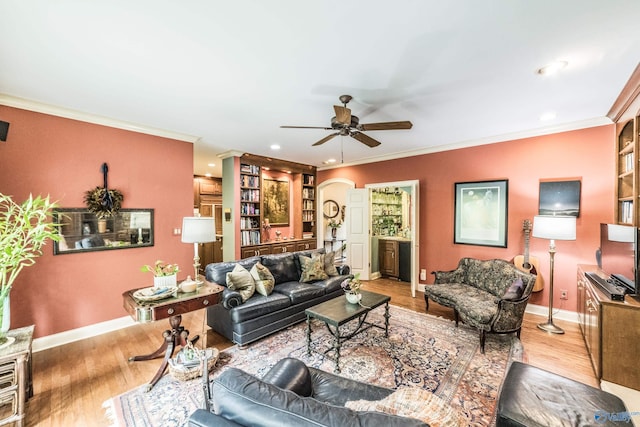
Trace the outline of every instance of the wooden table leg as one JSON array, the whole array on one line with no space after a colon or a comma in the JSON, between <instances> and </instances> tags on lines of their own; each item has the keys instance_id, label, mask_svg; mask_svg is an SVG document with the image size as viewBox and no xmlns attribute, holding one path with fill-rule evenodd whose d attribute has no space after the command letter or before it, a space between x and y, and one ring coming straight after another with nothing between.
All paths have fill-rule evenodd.
<instances>
[{"instance_id":1,"label":"wooden table leg","mask_svg":"<svg viewBox=\"0 0 640 427\"><path fill-rule=\"evenodd\" d=\"M182 326L180 326L182 318L180 314L169 318L171 329L163 332L164 341L159 348L150 354L129 357L129 361L141 361L154 359L160 357L164 354L164 358L157 372L147 387L147 391L151 390L163 375L167 368L169 359L172 357L177 346L184 346L187 344L189 331ZM194 343L198 340L199 336L197 336L190 342Z\"/></svg>"}]
</instances>

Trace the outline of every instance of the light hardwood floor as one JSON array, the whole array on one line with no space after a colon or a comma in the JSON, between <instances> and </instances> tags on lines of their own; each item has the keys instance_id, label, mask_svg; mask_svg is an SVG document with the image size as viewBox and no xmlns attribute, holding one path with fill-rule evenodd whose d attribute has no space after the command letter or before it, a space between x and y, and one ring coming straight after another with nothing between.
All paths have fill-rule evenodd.
<instances>
[{"instance_id":1,"label":"light hardwood floor","mask_svg":"<svg viewBox=\"0 0 640 427\"><path fill-rule=\"evenodd\" d=\"M34 396L27 403L27 426L109 426L102 404L106 400L147 382L152 378L159 365L160 359L141 362L128 362L128 356L150 353L158 347L162 333L168 326L168 322L161 321L149 324L141 324L62 346L34 353L33 358ZM578 325L573 323L558 321L558 325L565 329L565 335L552 335L537 329L536 324L545 321L543 317L526 314L521 337L528 363L597 387L598 383L594 375ZM422 312L426 311L423 293L417 293L416 298L411 298L409 284L393 280L379 279L366 283L365 289L393 296L391 304ZM210 331L204 335L204 310L183 316L183 325L191 331L191 335L199 334L204 336L207 346L215 346L221 350L232 345L228 340ZM452 310L430 303L430 314L453 319Z\"/></svg>"}]
</instances>

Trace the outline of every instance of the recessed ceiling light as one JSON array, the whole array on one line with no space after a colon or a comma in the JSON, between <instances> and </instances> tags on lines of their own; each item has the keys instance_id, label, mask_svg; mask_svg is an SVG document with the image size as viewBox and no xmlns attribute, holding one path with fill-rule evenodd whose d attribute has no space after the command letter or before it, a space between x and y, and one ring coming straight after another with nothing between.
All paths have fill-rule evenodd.
<instances>
[{"instance_id":1,"label":"recessed ceiling light","mask_svg":"<svg viewBox=\"0 0 640 427\"><path fill-rule=\"evenodd\" d=\"M536 71L538 74L543 75L550 75L554 74L568 65L568 61L562 61L558 60L560 61L555 61L540 68Z\"/></svg>"},{"instance_id":2,"label":"recessed ceiling light","mask_svg":"<svg viewBox=\"0 0 640 427\"><path fill-rule=\"evenodd\" d=\"M208 163L208 166L211 167L215 167L215 163Z\"/></svg>"},{"instance_id":3,"label":"recessed ceiling light","mask_svg":"<svg viewBox=\"0 0 640 427\"><path fill-rule=\"evenodd\" d=\"M556 118L556 113L554 112L546 112L542 114L539 116L540 121L547 121L552 120Z\"/></svg>"},{"instance_id":4,"label":"recessed ceiling light","mask_svg":"<svg viewBox=\"0 0 640 427\"><path fill-rule=\"evenodd\" d=\"M280 145L276 144L273 144L269 147L273 150L279 150L281 148Z\"/></svg>"},{"instance_id":5,"label":"recessed ceiling light","mask_svg":"<svg viewBox=\"0 0 640 427\"><path fill-rule=\"evenodd\" d=\"M336 159L334 158L330 158L332 159L329 159L323 162L324 164L328 164L335 163L336 161Z\"/></svg>"}]
</instances>

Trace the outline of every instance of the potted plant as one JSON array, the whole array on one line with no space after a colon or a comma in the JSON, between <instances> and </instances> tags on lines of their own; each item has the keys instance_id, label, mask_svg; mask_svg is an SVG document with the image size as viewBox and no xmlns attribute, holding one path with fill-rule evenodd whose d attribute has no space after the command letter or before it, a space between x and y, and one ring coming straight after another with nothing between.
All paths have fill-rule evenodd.
<instances>
[{"instance_id":1,"label":"potted plant","mask_svg":"<svg viewBox=\"0 0 640 427\"><path fill-rule=\"evenodd\" d=\"M179 265L167 263L161 260L157 260L153 266L145 265L141 267L141 271L154 273L154 286L159 287L173 287L177 286L177 274L179 271Z\"/></svg>"},{"instance_id":2,"label":"potted plant","mask_svg":"<svg viewBox=\"0 0 640 427\"><path fill-rule=\"evenodd\" d=\"M337 235L337 229L341 227L342 226L342 222L338 220L332 219L328 222L328 226L331 230L331 235L332 239L335 239Z\"/></svg>"},{"instance_id":3,"label":"potted plant","mask_svg":"<svg viewBox=\"0 0 640 427\"><path fill-rule=\"evenodd\" d=\"M347 299L350 303L357 304L361 301L362 295L360 292L362 285L363 285L359 278L361 273L356 273L352 279L346 279L340 284L345 293Z\"/></svg>"},{"instance_id":4,"label":"potted plant","mask_svg":"<svg viewBox=\"0 0 640 427\"><path fill-rule=\"evenodd\" d=\"M24 267L34 265L36 258L42 255L42 248L48 240L60 241L60 237L56 224L50 221L51 212L56 205L49 198L35 197L31 196L21 204L15 203L11 196L0 193L0 343L6 340L6 333L9 329L10 313L9 295L15 281Z\"/></svg>"}]
</instances>

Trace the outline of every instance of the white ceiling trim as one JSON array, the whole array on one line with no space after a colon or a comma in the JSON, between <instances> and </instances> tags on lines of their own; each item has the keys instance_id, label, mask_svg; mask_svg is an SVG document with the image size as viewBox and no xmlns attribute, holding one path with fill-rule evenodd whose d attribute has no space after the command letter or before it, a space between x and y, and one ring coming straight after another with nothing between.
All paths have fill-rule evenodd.
<instances>
[{"instance_id":1,"label":"white ceiling trim","mask_svg":"<svg viewBox=\"0 0 640 427\"><path fill-rule=\"evenodd\" d=\"M465 141L449 144L427 147L423 149L395 153L383 156L363 158L359 160L333 165L322 166L317 168L318 171L328 170L345 167L397 159L446 151L496 143L510 141L576 130L612 124L612 120L607 117L599 117L597 118L583 120L565 124L506 134L497 136Z\"/></svg>"},{"instance_id":2,"label":"white ceiling trim","mask_svg":"<svg viewBox=\"0 0 640 427\"><path fill-rule=\"evenodd\" d=\"M4 105L12 107L45 114L101 125L124 130L156 136L187 142L191 143L195 143L200 140L200 137L170 131L132 123L92 114L69 109L39 102L16 97L0 93L0 105Z\"/></svg>"}]
</instances>

